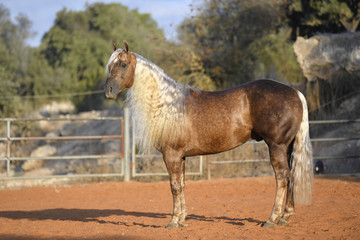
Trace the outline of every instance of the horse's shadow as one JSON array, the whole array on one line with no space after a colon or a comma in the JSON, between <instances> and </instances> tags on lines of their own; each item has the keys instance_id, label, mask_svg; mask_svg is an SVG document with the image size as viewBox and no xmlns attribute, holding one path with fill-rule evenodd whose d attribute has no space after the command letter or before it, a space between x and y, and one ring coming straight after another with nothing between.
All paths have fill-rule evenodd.
<instances>
[{"instance_id":1,"label":"horse's shadow","mask_svg":"<svg viewBox=\"0 0 360 240\"><path fill-rule=\"evenodd\" d=\"M104 220L100 218L111 216L133 216L138 217L161 218L165 218L171 214L156 213L128 211L119 209L71 209L57 208L55 209L50 209L30 211L0 211L0 217L5 218L16 220L22 219L37 220L54 220L67 221L90 222L96 222L102 224L129 225L131 224L127 222L123 222ZM151 225L147 225L140 223L132 223L132 225L137 225L147 227L159 228L161 226Z\"/></svg>"},{"instance_id":2,"label":"horse's shadow","mask_svg":"<svg viewBox=\"0 0 360 240\"><path fill-rule=\"evenodd\" d=\"M197 215L192 214L188 216L187 219L192 219L200 221L210 221L214 222L216 220L225 220L225 224L226 223L234 225L244 226L246 224L243 222L256 223L257 225L261 225L265 222L256 219L250 218L230 218L225 216L219 217L208 217Z\"/></svg>"},{"instance_id":3,"label":"horse's shadow","mask_svg":"<svg viewBox=\"0 0 360 240\"><path fill-rule=\"evenodd\" d=\"M144 227L159 228L164 226L153 225L149 225L142 223L138 223L134 222L130 223L126 221L125 222L106 220L100 219L104 217L115 216L133 216L137 217L160 218L170 218L171 214L148 212L141 212L129 211L118 209L71 209L58 208L54 209L50 209L29 211L0 211L0 218L6 218L14 220L26 219L33 220L54 220L67 221L90 222L96 222L102 224L110 224L128 226L135 225ZM229 218L224 216L220 217L209 217L191 214L186 218L189 220L193 220L210 222L214 222L220 220L225 220L225 223L243 226L245 221L247 222L254 222L259 225L264 222L250 218Z\"/></svg>"}]
</instances>

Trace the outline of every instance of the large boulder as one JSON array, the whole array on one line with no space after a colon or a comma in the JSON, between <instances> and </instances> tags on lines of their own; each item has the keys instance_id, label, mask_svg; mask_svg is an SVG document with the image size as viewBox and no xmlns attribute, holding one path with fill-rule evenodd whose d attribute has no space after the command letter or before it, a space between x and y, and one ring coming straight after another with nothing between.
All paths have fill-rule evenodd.
<instances>
[{"instance_id":1,"label":"large boulder","mask_svg":"<svg viewBox=\"0 0 360 240\"><path fill-rule=\"evenodd\" d=\"M53 156L56 152L57 149L53 146L49 145L43 145L45 146L41 146L32 151L30 157L44 157ZM30 159L32 160L28 160L22 165L22 169L25 171L29 171L40 168L43 164L43 160L39 159Z\"/></svg>"},{"instance_id":2,"label":"large boulder","mask_svg":"<svg viewBox=\"0 0 360 240\"><path fill-rule=\"evenodd\" d=\"M342 76L349 76L349 79L360 79L360 32L353 33L331 34L319 35L306 39L299 37L296 41L293 46L298 61L303 71L304 75L308 81L323 80L329 81L342 79L347 80Z\"/></svg>"}]
</instances>

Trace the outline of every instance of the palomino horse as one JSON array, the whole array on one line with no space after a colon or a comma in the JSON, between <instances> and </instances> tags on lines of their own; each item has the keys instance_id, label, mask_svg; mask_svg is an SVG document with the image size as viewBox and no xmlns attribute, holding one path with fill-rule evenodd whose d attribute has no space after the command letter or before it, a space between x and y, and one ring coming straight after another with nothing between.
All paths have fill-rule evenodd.
<instances>
[{"instance_id":1,"label":"palomino horse","mask_svg":"<svg viewBox=\"0 0 360 240\"><path fill-rule=\"evenodd\" d=\"M170 178L170 182L173 199L173 215L168 228L186 226L185 220L187 213L184 194L185 180L185 158L192 156L218 153L232 149L252 139L265 141L269 149L270 159L276 177L276 196L270 217L262 226L267 227L288 224L289 217L294 214L294 203L305 204L310 204L311 200L313 171L311 147L309 136L308 114L306 100L300 92L286 85L270 80L258 80L226 90L213 92L208 92L177 82L158 66L138 54L129 51L128 44L124 40L124 49L118 49L113 42L113 52L105 69L109 72L105 87L106 98L115 99L120 92L129 87L126 100L130 106L137 128L136 134L140 140L139 144L143 151L155 148L162 153Z\"/></svg>"}]
</instances>

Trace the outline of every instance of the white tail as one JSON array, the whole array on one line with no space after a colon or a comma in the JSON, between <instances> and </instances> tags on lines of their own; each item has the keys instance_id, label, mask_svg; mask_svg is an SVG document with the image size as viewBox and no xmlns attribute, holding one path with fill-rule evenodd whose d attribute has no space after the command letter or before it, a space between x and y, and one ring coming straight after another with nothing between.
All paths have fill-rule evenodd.
<instances>
[{"instance_id":1,"label":"white tail","mask_svg":"<svg viewBox=\"0 0 360 240\"><path fill-rule=\"evenodd\" d=\"M302 204L307 205L311 204L312 193L313 175L313 171L312 148L309 133L308 113L307 104L305 98L302 93L298 91L299 99L300 97L303 107L303 114L302 119L299 130L295 138L293 149L292 158L291 181L290 183L294 190L294 196L295 204Z\"/></svg>"}]
</instances>

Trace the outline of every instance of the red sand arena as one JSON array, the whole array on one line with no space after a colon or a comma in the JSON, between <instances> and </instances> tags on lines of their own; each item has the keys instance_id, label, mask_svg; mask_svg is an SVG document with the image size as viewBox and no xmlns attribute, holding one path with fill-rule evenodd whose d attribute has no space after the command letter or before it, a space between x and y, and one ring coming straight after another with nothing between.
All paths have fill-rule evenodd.
<instances>
[{"instance_id":1,"label":"red sand arena","mask_svg":"<svg viewBox=\"0 0 360 240\"><path fill-rule=\"evenodd\" d=\"M315 178L314 184L313 203L309 206L296 206L296 215L291 218L290 226L265 229L260 227L262 223L266 221L271 211L275 193L275 177L238 178L234 179L217 179L206 181L187 181L186 190L186 196L189 215L187 219L188 227L175 229L166 229L172 209L172 197L168 182L145 183L133 182L110 182L68 187L35 187L16 190L0 190L0 239L145 239L360 239L360 176L349 177Z\"/></svg>"}]
</instances>

